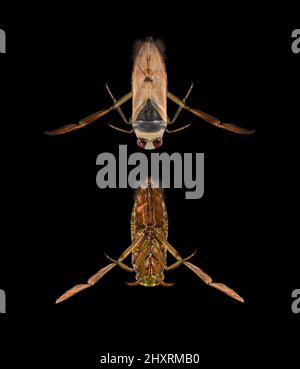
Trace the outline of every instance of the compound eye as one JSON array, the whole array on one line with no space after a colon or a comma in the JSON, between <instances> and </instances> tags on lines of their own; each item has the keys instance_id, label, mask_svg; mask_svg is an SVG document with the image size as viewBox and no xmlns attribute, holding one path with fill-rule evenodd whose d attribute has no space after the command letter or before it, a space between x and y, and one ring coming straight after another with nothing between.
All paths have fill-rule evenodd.
<instances>
[{"instance_id":1,"label":"compound eye","mask_svg":"<svg viewBox=\"0 0 300 369\"><path fill-rule=\"evenodd\" d=\"M147 141L143 139L137 139L137 145L142 148L144 149L147 143Z\"/></svg>"},{"instance_id":2,"label":"compound eye","mask_svg":"<svg viewBox=\"0 0 300 369\"><path fill-rule=\"evenodd\" d=\"M159 139L155 139L153 142L153 146L156 148L158 148L163 144L163 140L161 138L157 138Z\"/></svg>"}]
</instances>

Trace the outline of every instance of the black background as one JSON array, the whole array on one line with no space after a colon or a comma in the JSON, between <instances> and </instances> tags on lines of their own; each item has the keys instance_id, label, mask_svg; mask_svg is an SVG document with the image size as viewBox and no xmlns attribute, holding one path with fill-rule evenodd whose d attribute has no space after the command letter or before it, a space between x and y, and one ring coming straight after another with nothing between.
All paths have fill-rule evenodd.
<instances>
[{"instance_id":1,"label":"black background","mask_svg":"<svg viewBox=\"0 0 300 369\"><path fill-rule=\"evenodd\" d=\"M49 7L42 5L8 10L1 24L8 37L7 54L1 56L1 81L3 129L2 148L4 229L1 286L7 292L7 315L3 324L9 328L8 345L14 349L8 359L38 364L51 363L53 367L67 366L97 367L101 353L131 354L140 355L146 352L199 352L203 367L267 363L284 353L282 344L288 340L298 317L290 313L291 291L296 288L296 243L291 236L294 223L284 232L289 209L281 205L296 205L297 199L292 195L295 182L292 174L295 170L297 103L299 56L290 52L290 33L298 24L287 21L282 9L235 7L205 9L204 5L187 2L175 5L152 2L126 5L100 3L98 8L90 6ZM118 144L128 144L128 154L138 151L134 135L128 136L110 129L106 123L118 124L121 118L114 112L82 130L58 137L44 136L43 131L74 122L112 103L103 86L106 80L117 98L130 91L133 41L147 36L163 39L165 43L169 90L183 97L192 79L196 83L188 104L230 122L256 129L256 135L243 137L210 126L185 112L179 117L182 124L193 123L191 128L174 135L166 135L160 152L205 152L205 194L201 200L185 200L183 189L165 190L165 199L169 215L169 240L183 256L198 250L193 262L200 266L217 281L228 284L246 299L243 305L206 286L184 266L166 274L166 281L177 281L174 288L131 288L124 285L134 277L116 268L96 285L60 305L54 305L55 299L76 283L83 283L106 263L104 251L116 258L130 243L130 216L135 192L130 189L100 189L96 187L96 155L106 151L118 155ZM129 102L124 109L129 116L131 107ZM169 115L177 108L170 102ZM280 132L280 140L275 139L275 131Z\"/></svg>"}]
</instances>

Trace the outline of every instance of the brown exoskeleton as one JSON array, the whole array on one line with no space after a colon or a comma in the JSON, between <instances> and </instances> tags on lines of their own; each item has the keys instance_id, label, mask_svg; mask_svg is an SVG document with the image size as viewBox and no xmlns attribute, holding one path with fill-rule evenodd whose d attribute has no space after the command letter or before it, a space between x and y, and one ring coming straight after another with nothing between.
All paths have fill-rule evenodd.
<instances>
[{"instance_id":1,"label":"brown exoskeleton","mask_svg":"<svg viewBox=\"0 0 300 369\"><path fill-rule=\"evenodd\" d=\"M136 53L133 66L132 77L132 90L117 101L106 83L106 87L113 101L113 105L107 109L99 111L81 120L76 124L71 124L46 132L49 135L58 135L82 128L107 114L113 110L117 110L125 123L131 125L131 129L127 130L111 125L110 126L122 132L129 133L135 132L137 139L137 144L144 149L155 149L162 145L164 132L173 133L188 127L190 124L176 129L170 130L168 127L176 121L183 108L205 121L217 127L233 132L248 135L255 131L229 123L223 123L218 119L197 109L191 108L185 103L194 85L192 84L186 95L182 100L167 90L167 76L164 58L157 44L151 37L141 44ZM179 106L173 118L169 119L167 115L167 97ZM123 112L121 106L132 98L132 118L128 121Z\"/></svg>"},{"instance_id":2,"label":"brown exoskeleton","mask_svg":"<svg viewBox=\"0 0 300 369\"><path fill-rule=\"evenodd\" d=\"M195 252L186 258L182 258L172 245L167 241L168 233L168 221L167 212L160 188L153 188L153 183L150 179L147 185L138 188L131 216L131 237L132 243L122 254L117 261L106 255L111 263L101 269L88 280L86 284L80 284L73 287L56 300L56 303L62 302L77 293L92 286L102 278L108 272L117 265L128 272L136 272L135 281L127 284L131 286L141 285L149 287L156 286L171 286L175 283L168 283L164 281L164 271L168 271L176 268L183 264L191 270L208 285L221 291L240 302L244 302L243 298L238 295L235 291L223 284L213 282L212 278L201 269L188 261L194 256ZM167 251L177 260L172 265L167 266ZM124 260L131 254L132 268L125 264Z\"/></svg>"}]
</instances>

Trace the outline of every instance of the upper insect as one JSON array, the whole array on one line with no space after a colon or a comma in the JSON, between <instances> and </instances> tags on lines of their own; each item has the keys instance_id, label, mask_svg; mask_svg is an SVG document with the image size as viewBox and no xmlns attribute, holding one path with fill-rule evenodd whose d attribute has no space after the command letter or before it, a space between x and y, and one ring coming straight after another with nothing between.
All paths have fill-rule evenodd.
<instances>
[{"instance_id":1,"label":"upper insect","mask_svg":"<svg viewBox=\"0 0 300 369\"><path fill-rule=\"evenodd\" d=\"M147 38L144 42L141 43L136 51L133 66L131 84L131 91L117 101L106 83L107 90L113 101L113 105L107 109L101 110L81 120L76 124L69 124L45 133L49 135L58 135L82 128L107 114L113 110L117 110L124 123L132 127L125 129L109 124L113 129L130 134L134 132L137 138L137 143L141 148L150 150L158 148L162 145L164 132L171 133L178 132L191 125L188 124L176 129L170 130L169 125L175 123L182 110L185 109L208 123L229 131L241 134L250 134L255 131L229 123L223 123L218 119L197 109L191 108L185 103L192 90L193 85L192 83L186 95L182 100L170 92L168 90L167 76L164 58L160 50L160 44L151 38ZM177 104L178 108L172 120L167 116L167 98ZM130 119L127 119L121 107L125 103L132 98L132 115Z\"/></svg>"}]
</instances>

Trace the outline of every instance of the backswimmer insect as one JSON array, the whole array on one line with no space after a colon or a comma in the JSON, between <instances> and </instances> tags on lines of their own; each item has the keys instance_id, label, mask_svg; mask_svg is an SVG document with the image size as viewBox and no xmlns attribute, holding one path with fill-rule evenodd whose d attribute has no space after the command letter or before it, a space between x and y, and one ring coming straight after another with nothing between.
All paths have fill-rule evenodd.
<instances>
[{"instance_id":1,"label":"backswimmer insect","mask_svg":"<svg viewBox=\"0 0 300 369\"><path fill-rule=\"evenodd\" d=\"M131 217L131 244L121 255L116 261L106 254L111 263L99 270L96 274L89 278L86 284L79 284L70 289L57 299L56 303L61 302L71 297L81 291L92 286L113 268L117 265L128 272L135 272L135 280L127 285L134 286L140 285L149 287L158 286L170 287L175 283L168 283L164 281L164 271L168 271L176 268L183 264L193 272L208 285L219 290L240 302L244 302L243 298L230 288L222 283L215 283L210 276L197 266L188 261L194 256L195 252L186 258L182 258L173 246L167 241L168 235L168 218L166 208L160 188L155 187L153 180L150 177L144 186L140 186L137 191ZM177 260L172 264L167 267L167 251ZM131 253L131 259L132 267L130 267L123 262Z\"/></svg>"},{"instance_id":2,"label":"backswimmer insect","mask_svg":"<svg viewBox=\"0 0 300 369\"><path fill-rule=\"evenodd\" d=\"M113 101L113 105L106 109L97 112L81 120L76 124L69 124L53 130L44 132L49 135L58 135L73 131L84 127L114 110L117 110L124 122L132 128L126 129L121 128L108 124L113 128L119 131L127 133L135 133L137 138L137 144L142 148L151 150L160 147L163 142L163 136L164 132L171 133L179 132L191 125L189 124L176 129L169 129L169 126L176 122L179 115L183 108L210 124L228 131L240 134L248 135L254 133L254 130L246 129L230 123L223 123L218 119L197 109L192 108L187 105L186 101L193 87L193 82L183 100L168 91L166 67L163 55L159 43L151 38L147 38L146 40L138 45L134 60L132 74L131 85L131 91L117 101L106 83L107 90ZM167 98L177 104L178 108L172 120L167 116ZM128 120L125 116L122 110L121 106L132 98L132 117Z\"/></svg>"}]
</instances>

